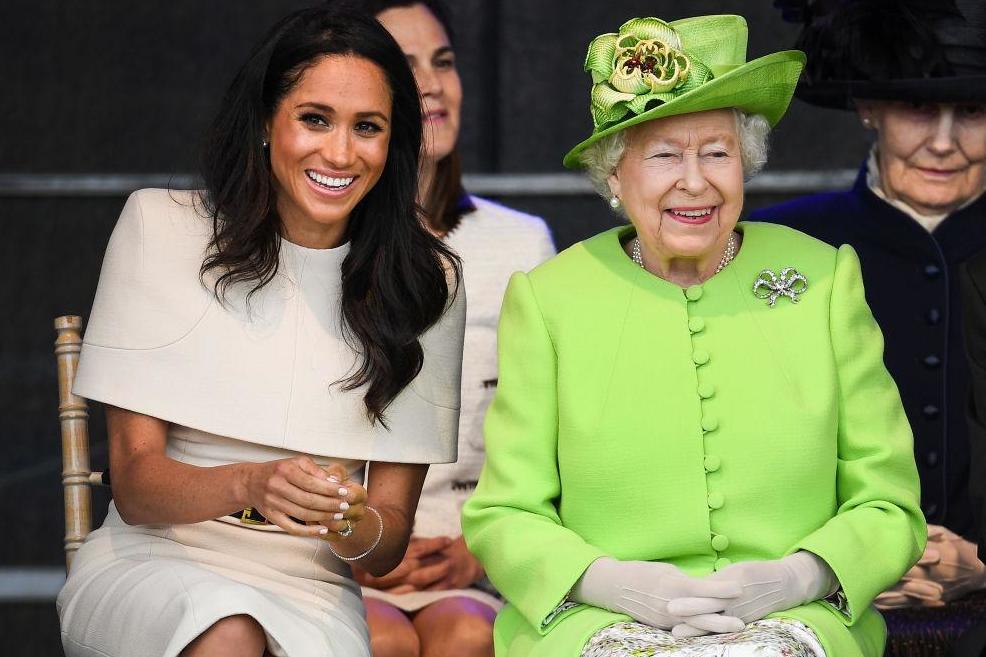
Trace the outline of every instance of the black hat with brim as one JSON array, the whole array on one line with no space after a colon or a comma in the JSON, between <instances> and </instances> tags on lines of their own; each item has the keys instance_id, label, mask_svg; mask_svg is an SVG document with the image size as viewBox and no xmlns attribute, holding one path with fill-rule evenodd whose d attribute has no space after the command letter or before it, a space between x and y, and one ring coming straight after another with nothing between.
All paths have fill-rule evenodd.
<instances>
[{"instance_id":1,"label":"black hat with brim","mask_svg":"<svg viewBox=\"0 0 986 657\"><path fill-rule=\"evenodd\" d=\"M801 100L818 106L841 109L852 109L854 99L919 102L986 103L986 0L970 0L967 5L957 5L951 0L774 0L784 12L785 19L800 22L804 25L795 46L807 53L807 66L795 94Z\"/></svg>"},{"instance_id":2,"label":"black hat with brim","mask_svg":"<svg viewBox=\"0 0 986 657\"><path fill-rule=\"evenodd\" d=\"M986 103L986 75L945 78L917 78L894 80L872 81L849 80L812 83L800 82L794 95L801 100L817 106L839 109L850 109L854 108L853 99L945 103Z\"/></svg>"}]
</instances>

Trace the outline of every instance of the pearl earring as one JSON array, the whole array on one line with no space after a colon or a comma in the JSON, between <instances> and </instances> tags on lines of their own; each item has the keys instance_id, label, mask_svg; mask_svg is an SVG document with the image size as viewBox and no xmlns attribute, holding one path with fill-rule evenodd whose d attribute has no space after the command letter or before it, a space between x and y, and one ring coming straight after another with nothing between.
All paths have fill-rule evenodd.
<instances>
[{"instance_id":1,"label":"pearl earring","mask_svg":"<svg viewBox=\"0 0 986 657\"><path fill-rule=\"evenodd\" d=\"M262 147L263 149L267 149L269 146L269 144L267 140L265 139L263 140L262 141Z\"/></svg>"},{"instance_id":2,"label":"pearl earring","mask_svg":"<svg viewBox=\"0 0 986 657\"><path fill-rule=\"evenodd\" d=\"M610 207L614 210L619 209L621 202L618 197L614 195L611 198L609 202Z\"/></svg>"},{"instance_id":3,"label":"pearl earring","mask_svg":"<svg viewBox=\"0 0 986 657\"><path fill-rule=\"evenodd\" d=\"M868 117L864 117L862 120L862 124L865 129L871 129L873 128L873 124L872 120Z\"/></svg>"}]
</instances>

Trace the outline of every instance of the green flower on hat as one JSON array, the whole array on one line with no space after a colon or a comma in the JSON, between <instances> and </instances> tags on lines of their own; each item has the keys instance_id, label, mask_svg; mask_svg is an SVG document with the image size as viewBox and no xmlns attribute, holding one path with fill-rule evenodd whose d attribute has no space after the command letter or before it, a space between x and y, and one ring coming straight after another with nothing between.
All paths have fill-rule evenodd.
<instances>
[{"instance_id":1,"label":"green flower on hat","mask_svg":"<svg viewBox=\"0 0 986 657\"><path fill-rule=\"evenodd\" d=\"M688 77L690 66L690 59L672 45L657 39L649 39L639 40L630 34L617 41L617 54L615 68L609 79L610 84L618 90L630 94L652 93L670 91L684 82Z\"/></svg>"},{"instance_id":2,"label":"green flower on hat","mask_svg":"<svg viewBox=\"0 0 986 657\"><path fill-rule=\"evenodd\" d=\"M745 19L735 15L711 15L682 19L669 23L654 17L630 19L617 32L597 36L589 45L583 69L592 76L590 112L593 120L593 134L566 153L563 164L570 168L584 168L583 152L601 139L641 123L671 116L733 107L748 114L762 114L771 126L777 123L787 108L805 61L801 51L781 51L748 61L746 57L747 27Z\"/></svg>"},{"instance_id":3,"label":"green flower on hat","mask_svg":"<svg viewBox=\"0 0 986 657\"><path fill-rule=\"evenodd\" d=\"M671 25L657 18L634 18L620 26L619 32L600 35L590 43L584 67L592 75L591 110L594 124L597 129L620 120L629 113L640 114L656 104L664 103L703 84L714 77L709 68L702 62L684 51L679 34Z\"/></svg>"}]
</instances>

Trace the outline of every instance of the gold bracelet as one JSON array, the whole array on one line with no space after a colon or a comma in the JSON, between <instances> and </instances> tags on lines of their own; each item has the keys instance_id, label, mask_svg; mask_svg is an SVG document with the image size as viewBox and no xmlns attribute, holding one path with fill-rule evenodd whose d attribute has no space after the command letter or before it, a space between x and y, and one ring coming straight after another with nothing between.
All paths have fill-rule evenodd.
<instances>
[{"instance_id":1,"label":"gold bracelet","mask_svg":"<svg viewBox=\"0 0 986 657\"><path fill-rule=\"evenodd\" d=\"M371 512L377 517L379 525L377 536L371 545L363 552L355 556L349 557L341 555L333 548L331 542L327 545L331 553L341 560L349 562L355 561L363 558L369 555L372 551L376 549L381 540L383 531L383 524L382 517L378 511L367 504L366 510Z\"/></svg>"}]
</instances>

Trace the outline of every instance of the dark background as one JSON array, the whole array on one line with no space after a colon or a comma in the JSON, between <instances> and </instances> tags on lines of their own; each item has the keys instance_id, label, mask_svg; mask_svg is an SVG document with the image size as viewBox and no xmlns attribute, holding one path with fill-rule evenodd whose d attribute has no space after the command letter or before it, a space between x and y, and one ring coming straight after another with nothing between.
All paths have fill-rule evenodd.
<instances>
[{"instance_id":1,"label":"dark background","mask_svg":"<svg viewBox=\"0 0 986 657\"><path fill-rule=\"evenodd\" d=\"M0 14L0 174L186 174L195 172L199 138L226 86L251 47L278 17L312 2L291 1L177 0L106 1L3 0ZM0 518L5 529L0 540L0 587L10 568L39 567L59 568L63 563L59 440L52 318L61 314L87 314L97 282L102 252L126 196L45 196L21 193L0 189L0 266L4 267L0 296ZM666 0L585 2L556 0L451 0L457 28L459 65L466 93L460 146L468 173L559 173L564 152L589 134L588 77L581 69L588 40L634 16L655 15L668 20L709 13L743 13L750 23L750 58L791 46L797 29L781 21L768 0L671 2ZM796 101L775 133L768 171L855 169L868 146L854 115L812 108ZM612 225L615 219L601 200L588 194L502 197L504 203L545 217L562 248ZM30 603L0 599L0 631L7 655L60 655L57 621L51 599ZM105 466L106 447L98 408L91 423L94 467ZM749 194L747 210L780 199L779 195ZM106 495L94 496L97 524L105 507Z\"/></svg>"}]
</instances>

